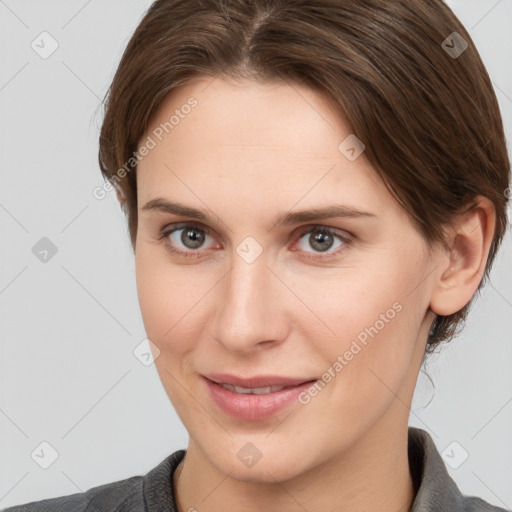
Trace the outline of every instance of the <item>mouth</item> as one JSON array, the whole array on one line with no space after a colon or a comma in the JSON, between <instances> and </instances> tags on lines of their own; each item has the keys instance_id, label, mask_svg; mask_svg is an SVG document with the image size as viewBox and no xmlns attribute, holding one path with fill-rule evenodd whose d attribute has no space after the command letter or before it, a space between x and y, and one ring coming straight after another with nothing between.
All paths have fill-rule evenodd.
<instances>
[{"instance_id":1,"label":"mouth","mask_svg":"<svg viewBox=\"0 0 512 512\"><path fill-rule=\"evenodd\" d=\"M285 389L293 386L273 386L254 388L247 388L239 386L232 385L224 383L218 383L223 387L237 393L246 394L266 394L271 393Z\"/></svg>"},{"instance_id":2,"label":"mouth","mask_svg":"<svg viewBox=\"0 0 512 512\"><path fill-rule=\"evenodd\" d=\"M203 379L207 386L211 398L222 412L239 419L248 420L260 420L268 418L282 411L298 401L299 395L308 389L318 379L304 378L296 378L276 376L260 376L249 378L241 378L225 374L203 375Z\"/></svg>"},{"instance_id":3,"label":"mouth","mask_svg":"<svg viewBox=\"0 0 512 512\"><path fill-rule=\"evenodd\" d=\"M275 375L259 375L251 377L241 377L229 374L213 373L211 374L206 374L202 375L209 380L221 385L226 385L247 390L255 390L271 388L277 388L272 390L274 391L278 388L283 388L295 386L308 382L316 381L318 378L311 378L291 377ZM248 391L237 391L243 393Z\"/></svg>"}]
</instances>

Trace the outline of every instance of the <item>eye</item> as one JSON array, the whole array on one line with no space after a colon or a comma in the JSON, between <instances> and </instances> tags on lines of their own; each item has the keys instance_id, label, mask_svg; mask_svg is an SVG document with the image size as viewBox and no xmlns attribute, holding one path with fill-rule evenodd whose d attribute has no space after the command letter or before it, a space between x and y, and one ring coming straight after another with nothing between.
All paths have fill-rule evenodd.
<instances>
[{"instance_id":1,"label":"eye","mask_svg":"<svg viewBox=\"0 0 512 512\"><path fill-rule=\"evenodd\" d=\"M186 223L182 223L180 224L175 224L169 229L164 228L159 236L159 240L164 240L169 251L185 257L201 257L203 254L196 249L200 248L209 232L207 229L200 228L194 224ZM185 250L181 249L180 245L184 246Z\"/></svg>"},{"instance_id":2,"label":"eye","mask_svg":"<svg viewBox=\"0 0 512 512\"><path fill-rule=\"evenodd\" d=\"M307 246L312 247L314 255L305 257L309 259L326 259L337 255L346 249L353 237L345 233L341 234L334 230L325 226L309 226L307 229L303 229L299 234L299 239L296 244L301 252L309 253ZM158 236L158 240L164 241L167 248L170 252L188 258L198 258L203 256L204 247L202 247L209 233L209 229L200 227L192 223L181 223L165 227ZM329 251L334 245L336 238L339 242L334 251ZM215 244L215 247L221 248L221 244ZM304 237L309 234L309 239ZM294 247L292 251L298 251ZM326 252L327 256L321 254Z\"/></svg>"},{"instance_id":3,"label":"eye","mask_svg":"<svg viewBox=\"0 0 512 512\"><path fill-rule=\"evenodd\" d=\"M301 231L299 241L297 242L301 251L307 252L307 245L320 253L327 253L327 256L316 254L312 256L307 256L307 258L314 259L325 259L337 255L344 250L350 243L353 239L347 234L341 234L325 226L312 226L305 230ZM335 248L336 250L328 252L333 246L336 238L340 243ZM306 234L310 237L305 238ZM304 243L300 243L304 239Z\"/></svg>"}]
</instances>

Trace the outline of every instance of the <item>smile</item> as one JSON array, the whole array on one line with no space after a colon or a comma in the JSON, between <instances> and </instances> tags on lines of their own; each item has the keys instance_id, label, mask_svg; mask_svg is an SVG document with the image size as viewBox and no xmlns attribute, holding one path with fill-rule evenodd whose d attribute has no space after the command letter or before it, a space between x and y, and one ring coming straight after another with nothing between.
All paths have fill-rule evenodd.
<instances>
[{"instance_id":1,"label":"smile","mask_svg":"<svg viewBox=\"0 0 512 512\"><path fill-rule=\"evenodd\" d=\"M223 383L221 386L237 393L246 394L266 394L278 391L285 389L285 386L274 386L255 388L247 388Z\"/></svg>"},{"instance_id":2,"label":"smile","mask_svg":"<svg viewBox=\"0 0 512 512\"><path fill-rule=\"evenodd\" d=\"M235 418L248 421L255 421L267 419L297 404L299 395L313 385L316 380L292 379L285 379L277 377L271 378L259 378L257 384L265 383L265 386L257 386L251 383L250 387L241 386L237 384L223 382L223 380L237 380L240 384L240 379L224 377L218 382L203 376L208 396L221 412ZM280 380L293 383L282 382L270 385L269 380Z\"/></svg>"}]
</instances>

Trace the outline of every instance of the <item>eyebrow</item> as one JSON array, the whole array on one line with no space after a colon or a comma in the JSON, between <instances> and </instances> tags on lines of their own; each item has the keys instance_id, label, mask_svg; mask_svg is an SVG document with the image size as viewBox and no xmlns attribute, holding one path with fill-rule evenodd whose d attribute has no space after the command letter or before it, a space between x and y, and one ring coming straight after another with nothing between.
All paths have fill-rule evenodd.
<instances>
[{"instance_id":1,"label":"eyebrow","mask_svg":"<svg viewBox=\"0 0 512 512\"><path fill-rule=\"evenodd\" d=\"M331 218L348 218L371 217L377 217L374 213L360 210L348 205L335 204L326 207L322 207L299 211L280 213L277 217L274 225L282 226L305 222ZM179 203L172 202L160 197L151 200L144 205L140 210L147 211L154 211L179 215L206 221L211 221L211 216L205 211L186 206Z\"/></svg>"}]
</instances>

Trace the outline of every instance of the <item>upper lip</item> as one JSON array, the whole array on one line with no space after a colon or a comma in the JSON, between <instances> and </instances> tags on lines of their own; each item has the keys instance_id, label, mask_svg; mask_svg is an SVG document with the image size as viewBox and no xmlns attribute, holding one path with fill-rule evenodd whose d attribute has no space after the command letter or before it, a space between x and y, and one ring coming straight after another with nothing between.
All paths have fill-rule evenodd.
<instances>
[{"instance_id":1,"label":"upper lip","mask_svg":"<svg viewBox=\"0 0 512 512\"><path fill-rule=\"evenodd\" d=\"M293 386L312 381L317 379L305 378L298 378L273 375L260 375L244 378L233 375L216 373L214 374L203 374L203 376L210 380L220 384L228 384L241 387L253 389L256 388L274 386Z\"/></svg>"}]
</instances>

